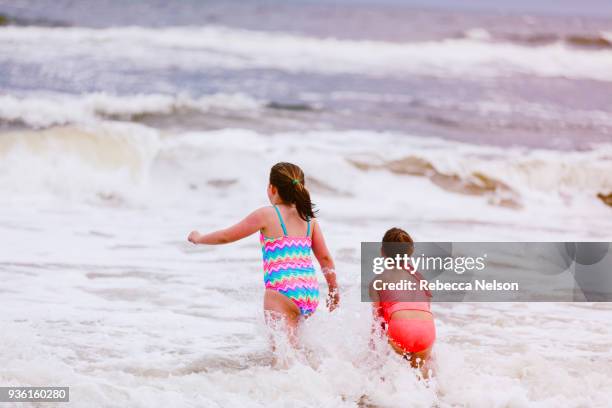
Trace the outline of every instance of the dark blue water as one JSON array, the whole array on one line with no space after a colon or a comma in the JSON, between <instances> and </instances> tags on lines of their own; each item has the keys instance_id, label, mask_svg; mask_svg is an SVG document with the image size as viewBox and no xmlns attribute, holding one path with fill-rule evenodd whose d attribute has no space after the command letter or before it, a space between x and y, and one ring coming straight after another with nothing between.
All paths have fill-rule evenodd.
<instances>
[{"instance_id":1,"label":"dark blue water","mask_svg":"<svg viewBox=\"0 0 612 408\"><path fill-rule=\"evenodd\" d=\"M584 1L566 0L515 0L511 1L489 0L382 0L378 1L368 0L337 0L336 3L349 4L359 4L378 5L383 4L407 6L408 7L463 11L531 14L577 16L586 16L593 17L612 16L612 2L605 0L588 0Z\"/></svg>"},{"instance_id":2,"label":"dark blue water","mask_svg":"<svg viewBox=\"0 0 612 408\"><path fill-rule=\"evenodd\" d=\"M568 149L584 149L595 143L612 141L612 82L587 77L539 76L518 73L488 77L429 75L426 71L400 75L294 71L277 68L194 68L187 66L145 67L89 51L70 57L54 57L54 51L41 40L39 52L35 50L23 58L12 52L0 53L0 93L24 96L46 93L81 95L100 93L123 96L139 94L185 94L195 98L213 94L241 93L269 104L264 116L255 123L233 113L218 126L268 127L268 119L289 128L309 128L314 123L332 128L385 130L430 135L487 144L538 146ZM585 64L579 59L612 53L612 44L603 33L612 30L612 2L601 0L576 1L563 0L551 1L421 0L347 1L240 1L86 0L23 0L19 2L0 0L0 13L8 24L26 29L37 26L68 30L72 27L91 27L103 30L113 27L140 26L155 28L182 26L224 26L258 31L291 33L297 37L377 41L395 44L433 42L465 38L475 30L488 32L490 44L512 44L525 50L557 44L576 51L576 64ZM188 115L181 112L180 123L200 128L218 122L201 113ZM175 117L149 119L156 127L179 122L179 114ZM505 107L500 110L482 110L480 106L493 103ZM176 55L184 51L177 44ZM41 63L38 53L46 57Z\"/></svg>"},{"instance_id":3,"label":"dark blue water","mask_svg":"<svg viewBox=\"0 0 612 408\"><path fill-rule=\"evenodd\" d=\"M469 0L294 0L266 0L250 1L228 0L184 0L180 1L146 0L123 1L119 0L24 0L17 2L10 0L0 0L0 13L21 23L101 27L129 25L163 26L221 24L260 29L272 29L342 37L387 38L415 38L451 33L478 24L492 29L494 25L501 29L523 31L525 23L520 23L526 15L534 18L529 25L540 30L569 30L580 31L609 27L612 16L612 2L605 0L587 0L578 2L571 0L517 0L513 1Z\"/></svg>"}]
</instances>

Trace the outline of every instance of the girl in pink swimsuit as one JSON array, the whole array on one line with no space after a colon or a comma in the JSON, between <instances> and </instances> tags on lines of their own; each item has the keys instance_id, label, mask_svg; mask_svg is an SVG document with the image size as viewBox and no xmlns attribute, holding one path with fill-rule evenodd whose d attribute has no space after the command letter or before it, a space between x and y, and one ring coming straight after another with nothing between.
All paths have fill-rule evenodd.
<instances>
[{"instance_id":1,"label":"girl in pink swimsuit","mask_svg":"<svg viewBox=\"0 0 612 408\"><path fill-rule=\"evenodd\" d=\"M428 376L428 370L425 364L430 357L436 335L434 319L430 309L431 292L424 290L405 291L383 290L375 291L370 284L370 297L373 303L373 310L376 321L381 322L388 338L389 343L394 350L408 359L413 367L422 369L424 377ZM410 256L414 250L413 241L407 232L398 228L392 228L385 233L381 250L382 257L394 257L398 254L402 255L406 253ZM424 278L410 267L406 269L396 269L383 272L379 278L388 283L411 279L417 283ZM406 245L396 245L402 242Z\"/></svg>"}]
</instances>

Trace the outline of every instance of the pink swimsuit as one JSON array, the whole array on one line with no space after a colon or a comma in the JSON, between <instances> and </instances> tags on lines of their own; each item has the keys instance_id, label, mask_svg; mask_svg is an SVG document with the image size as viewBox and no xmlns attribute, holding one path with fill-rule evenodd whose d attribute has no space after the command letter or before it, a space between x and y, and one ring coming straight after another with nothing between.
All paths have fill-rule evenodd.
<instances>
[{"instance_id":1,"label":"pink swimsuit","mask_svg":"<svg viewBox=\"0 0 612 408\"><path fill-rule=\"evenodd\" d=\"M436 334L434 321L410 318L397 318L393 319L392 316L395 312L405 310L415 310L431 313L430 306L431 293L428 291L401 292L401 296L393 291L379 291L380 305L384 319L387 324L387 335L395 344L408 353L412 353L422 351L431 347L435 340ZM421 275L417 271L412 277L418 281L423 279Z\"/></svg>"}]
</instances>

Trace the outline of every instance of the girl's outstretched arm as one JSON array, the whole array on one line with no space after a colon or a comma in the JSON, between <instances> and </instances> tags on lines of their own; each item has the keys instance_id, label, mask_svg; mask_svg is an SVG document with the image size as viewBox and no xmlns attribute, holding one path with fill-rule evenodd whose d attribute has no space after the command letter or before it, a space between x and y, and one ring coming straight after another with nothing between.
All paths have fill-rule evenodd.
<instances>
[{"instance_id":1,"label":"girl's outstretched arm","mask_svg":"<svg viewBox=\"0 0 612 408\"><path fill-rule=\"evenodd\" d=\"M333 259L326 245L323 233L317 221L313 222L312 243L312 247L314 254L318 261L328 285L329 292L327 302L329 310L332 311L338 307L340 299L339 294L338 287L336 279L335 266Z\"/></svg>"},{"instance_id":2,"label":"girl's outstretched arm","mask_svg":"<svg viewBox=\"0 0 612 408\"><path fill-rule=\"evenodd\" d=\"M231 227L205 234L202 234L197 231L192 231L189 235L187 240L195 244L204 244L213 245L230 243L246 237L260 230L264 225L265 216L264 215L265 208L261 208L254 211L241 221Z\"/></svg>"}]
</instances>

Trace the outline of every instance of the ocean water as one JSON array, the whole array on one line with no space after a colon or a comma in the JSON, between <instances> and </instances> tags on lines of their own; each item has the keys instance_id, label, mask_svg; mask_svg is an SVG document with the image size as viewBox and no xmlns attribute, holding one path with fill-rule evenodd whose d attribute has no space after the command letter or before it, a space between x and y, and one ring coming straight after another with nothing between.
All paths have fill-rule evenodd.
<instances>
[{"instance_id":1,"label":"ocean water","mask_svg":"<svg viewBox=\"0 0 612 408\"><path fill-rule=\"evenodd\" d=\"M2 297L0 375L2 385L70 385L72 406L349 407L560 407L606 407L612 395L612 338L609 326L610 304L580 303L520 304L433 304L438 326L434 380L424 382L382 344L370 351L369 305L359 302L359 242L377 241L390 226L402 226L420 241L611 241L612 211L596 195L612 193L612 16L608 5L594 0L578 8L572 2L503 3L493 8L481 2L437 2L424 9L416 2L196 2L0 1L0 82L0 293ZM191 229L207 231L233 223L258 206L266 205L266 181L270 166L279 160L297 162L304 170L337 268L343 306L331 315L322 307L302 328L303 353L288 352L289 368L274 370L261 311L263 281L257 236L224 247L193 247L184 240Z\"/></svg>"}]
</instances>

